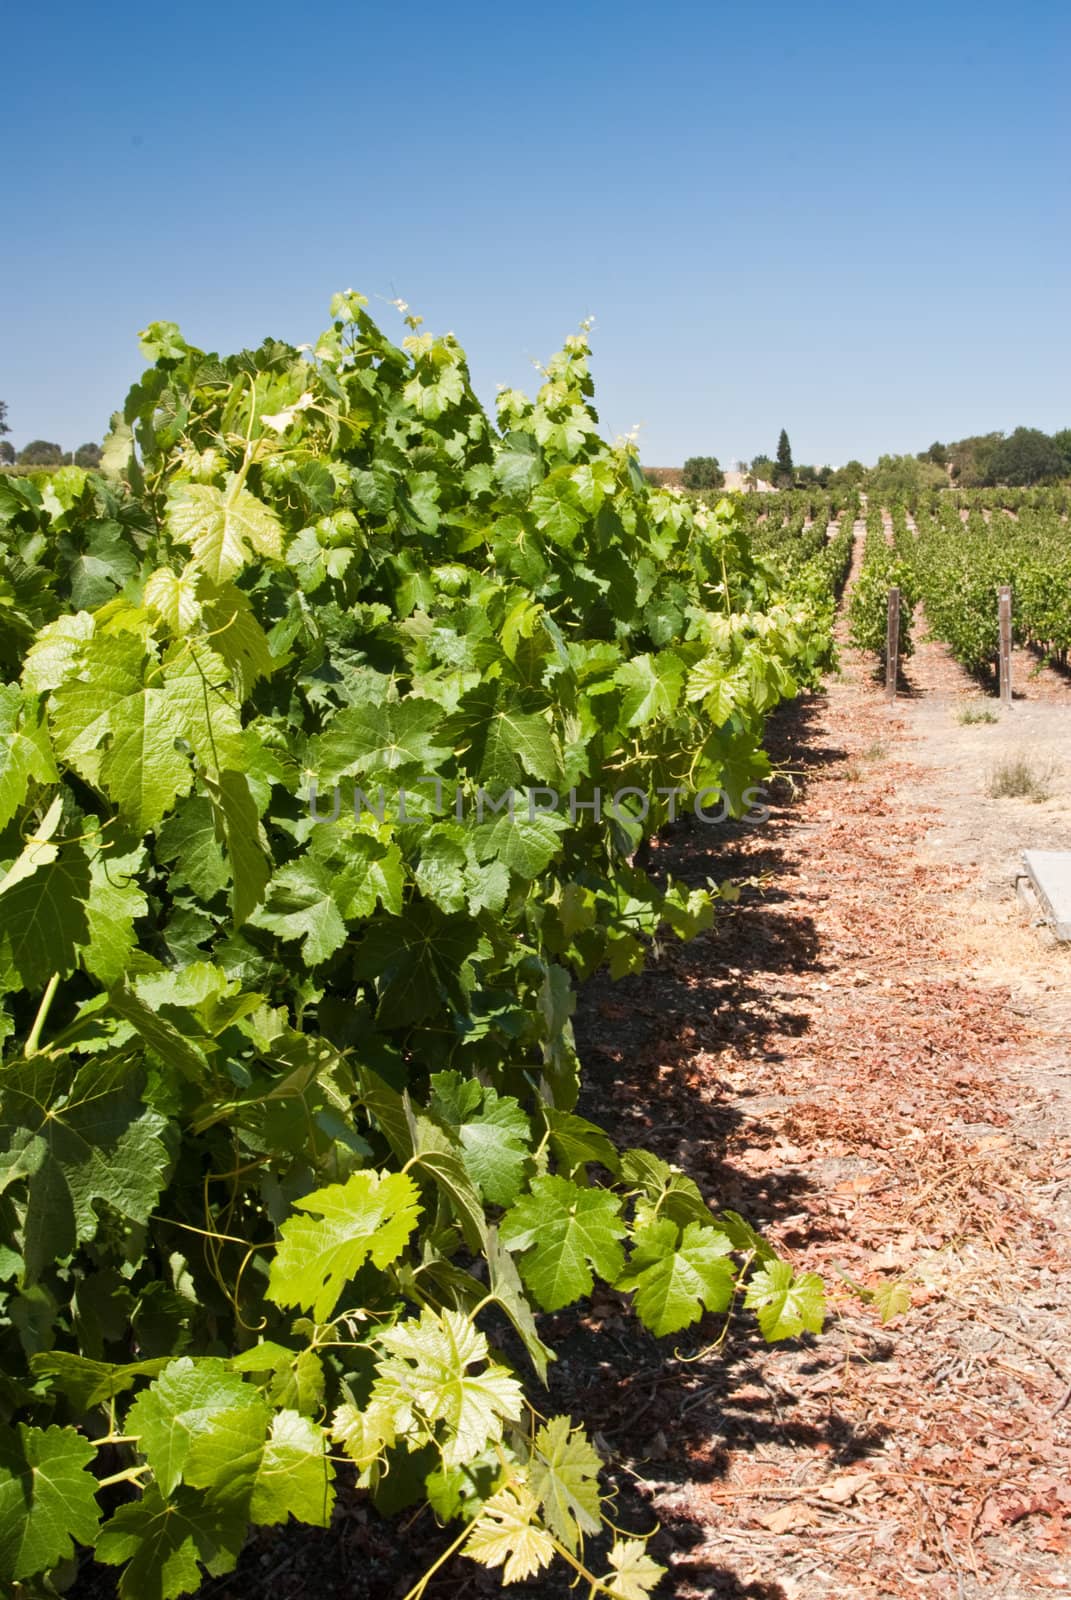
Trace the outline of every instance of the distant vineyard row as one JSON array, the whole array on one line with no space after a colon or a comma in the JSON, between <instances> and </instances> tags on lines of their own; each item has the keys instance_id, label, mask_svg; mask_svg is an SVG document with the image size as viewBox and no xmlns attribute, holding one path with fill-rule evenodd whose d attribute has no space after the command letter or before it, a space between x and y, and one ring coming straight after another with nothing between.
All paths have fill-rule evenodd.
<instances>
[{"instance_id":1,"label":"distant vineyard row","mask_svg":"<svg viewBox=\"0 0 1071 1600\"><path fill-rule=\"evenodd\" d=\"M1040 489L1011 493L984 491L927 498L913 505L871 506L867 512L865 549L860 576L849 603L852 643L880 656L886 646L886 606L889 587L897 585L901 593L900 654L912 651L912 610L921 600L930 632L946 644L969 672L990 677L995 670L999 638L997 591L1007 585L1012 591L1013 642L1032 649L1038 657L1066 667L1071 656L1071 526L1067 518L1069 497L1063 489Z\"/></svg>"}]
</instances>

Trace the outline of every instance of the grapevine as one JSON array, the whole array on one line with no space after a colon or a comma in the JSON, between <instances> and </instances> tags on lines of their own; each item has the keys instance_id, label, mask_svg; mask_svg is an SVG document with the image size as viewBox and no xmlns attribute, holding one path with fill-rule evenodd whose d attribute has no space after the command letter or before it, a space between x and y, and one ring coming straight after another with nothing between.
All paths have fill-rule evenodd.
<instances>
[{"instance_id":1,"label":"grapevine","mask_svg":"<svg viewBox=\"0 0 1071 1600\"><path fill-rule=\"evenodd\" d=\"M902 511L893 515L892 540L887 536L882 510L874 504L868 508L863 562L848 605L851 642L855 648L884 657L887 644L887 606L889 589L897 585L901 594L898 646L901 659L911 654L913 647L911 628L912 613L917 596L914 568L904 555L904 528Z\"/></svg>"},{"instance_id":2,"label":"grapevine","mask_svg":"<svg viewBox=\"0 0 1071 1600\"><path fill-rule=\"evenodd\" d=\"M461 347L418 327L395 345L347 292L311 353L273 341L226 359L200 352L164 322L141 337L150 364L115 420L100 470L0 479L3 754L0 758L0 1218L0 1318L7 1439L0 1462L0 1575L8 1585L42 1582L83 1546L119 1569L123 1597L176 1596L234 1565L250 1524L329 1521L341 1459L373 1498L428 1501L469 1555L514 1581L562 1559L599 1594L647 1594L660 1572L638 1541L608 1530L597 1452L568 1416L541 1417L538 1386L553 1358L537 1317L611 1283L656 1335L670 1337L742 1299L770 1341L822 1329L822 1283L792 1270L741 1217L712 1211L689 1178L644 1151L621 1151L576 1109L580 1075L570 1025L576 981L596 970L637 971L659 929L686 938L711 925L722 890L653 881L632 858L685 792L716 789L735 812L769 767L761 746L765 713L829 661L831 600L851 531L790 574L752 551L731 502L709 509L648 487L631 448L600 441L583 331L548 366L536 400L505 390L492 423L474 395ZM487 1331L505 1316L527 1363L517 1371Z\"/></svg>"}]
</instances>

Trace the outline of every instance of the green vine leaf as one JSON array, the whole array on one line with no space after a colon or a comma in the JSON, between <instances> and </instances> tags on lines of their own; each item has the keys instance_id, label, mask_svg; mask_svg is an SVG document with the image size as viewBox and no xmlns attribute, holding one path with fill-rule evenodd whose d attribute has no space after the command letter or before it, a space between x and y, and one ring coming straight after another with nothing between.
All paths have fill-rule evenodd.
<instances>
[{"instance_id":1,"label":"green vine leaf","mask_svg":"<svg viewBox=\"0 0 1071 1600\"><path fill-rule=\"evenodd\" d=\"M584 1533L596 1534L602 1526L601 1497L598 1481L601 1460L582 1429L573 1427L568 1417L558 1415L537 1431L526 1471L526 1484L539 1503L544 1521L566 1548L576 1553Z\"/></svg>"},{"instance_id":2,"label":"green vine leaf","mask_svg":"<svg viewBox=\"0 0 1071 1600\"><path fill-rule=\"evenodd\" d=\"M225 846L231 879L231 905L234 927L240 927L260 903L271 876L271 866L266 841L248 779L243 773L223 770L215 781L206 776L204 781L211 801L216 836Z\"/></svg>"},{"instance_id":3,"label":"green vine leaf","mask_svg":"<svg viewBox=\"0 0 1071 1600\"><path fill-rule=\"evenodd\" d=\"M709 1226L711 1219L710 1210L694 1180L652 1153L639 1149L625 1151L621 1161L622 1179L638 1192L634 1226L638 1233L658 1220L667 1218L683 1228L694 1221ZM749 1248L741 1245L729 1234L735 1248Z\"/></svg>"},{"instance_id":4,"label":"green vine leaf","mask_svg":"<svg viewBox=\"0 0 1071 1600\"><path fill-rule=\"evenodd\" d=\"M392 1396L370 1404L360 1409L348 1401L338 1407L332 1420L332 1437L340 1443L360 1470L365 1470L381 1457L384 1451L395 1444L397 1435L396 1422L397 1409Z\"/></svg>"},{"instance_id":5,"label":"green vine leaf","mask_svg":"<svg viewBox=\"0 0 1071 1600\"><path fill-rule=\"evenodd\" d=\"M70 1351L54 1350L35 1355L31 1360L31 1369L35 1375L52 1378L55 1387L68 1397L78 1410L87 1411L127 1391L142 1377L156 1377L168 1364L169 1357L161 1357L125 1364L109 1363L90 1359Z\"/></svg>"},{"instance_id":6,"label":"green vine leaf","mask_svg":"<svg viewBox=\"0 0 1071 1600\"><path fill-rule=\"evenodd\" d=\"M89 1547L95 1543L100 1516L95 1496L97 1484L88 1467L97 1454L93 1446L72 1428L50 1427L42 1430L20 1423L0 1436L0 1576L9 1583L45 1572L73 1554L74 1540Z\"/></svg>"},{"instance_id":7,"label":"green vine leaf","mask_svg":"<svg viewBox=\"0 0 1071 1600\"><path fill-rule=\"evenodd\" d=\"M180 484L170 494L167 510L167 521L172 537L191 548L194 560L213 584L223 584L240 572L255 555L280 561L283 553L283 539L281 526L274 512L242 486L238 478L232 478L225 490L202 484Z\"/></svg>"},{"instance_id":8,"label":"green vine leaf","mask_svg":"<svg viewBox=\"0 0 1071 1600\"><path fill-rule=\"evenodd\" d=\"M524 1486L512 1485L499 1491L486 1502L465 1543L465 1553L484 1566L503 1569L503 1583L507 1585L528 1579L550 1564L555 1554L553 1538L538 1522L539 1503Z\"/></svg>"},{"instance_id":9,"label":"green vine leaf","mask_svg":"<svg viewBox=\"0 0 1071 1600\"><path fill-rule=\"evenodd\" d=\"M108 1565L126 1565L118 1583L121 1600L177 1600L178 1596L194 1593L202 1585L202 1563L214 1576L233 1570L248 1525L242 1507L211 1500L181 1488L166 1498L155 1483L150 1485L139 1500L121 1507L100 1531L95 1550L96 1559Z\"/></svg>"},{"instance_id":10,"label":"green vine leaf","mask_svg":"<svg viewBox=\"0 0 1071 1600\"><path fill-rule=\"evenodd\" d=\"M647 1553L644 1541L638 1539L616 1540L608 1558L612 1570L605 1575L604 1580L618 1600L648 1600L667 1569L654 1561Z\"/></svg>"},{"instance_id":11,"label":"green vine leaf","mask_svg":"<svg viewBox=\"0 0 1071 1600\"><path fill-rule=\"evenodd\" d=\"M906 1314L911 1309L911 1292L910 1285L902 1279L889 1279L882 1282L873 1292L873 1302L884 1325L899 1316Z\"/></svg>"},{"instance_id":12,"label":"green vine leaf","mask_svg":"<svg viewBox=\"0 0 1071 1600\"><path fill-rule=\"evenodd\" d=\"M70 1255L78 1243L95 1238L100 1223L97 1207L103 1202L132 1223L145 1224L161 1190L170 1159L162 1138L167 1120L143 1100L144 1073L135 1063L120 1058L90 1061L72 1074L70 1062L37 1057L3 1069L2 1121L0 1125L0 1191L17 1181L26 1181L25 1221L16 1235L25 1263L25 1284L34 1284L52 1261Z\"/></svg>"},{"instance_id":13,"label":"green vine leaf","mask_svg":"<svg viewBox=\"0 0 1071 1600\"><path fill-rule=\"evenodd\" d=\"M622 712L627 727L643 727L657 719L672 715L682 690L685 668L679 657L670 651L657 656L639 655L617 669L614 680L625 690Z\"/></svg>"},{"instance_id":14,"label":"green vine leaf","mask_svg":"<svg viewBox=\"0 0 1071 1600\"><path fill-rule=\"evenodd\" d=\"M322 736L312 742L308 762L324 789L354 773L368 778L433 775L452 752L450 746L436 739L445 723L442 707L430 700L413 698L374 705L362 705L344 710L335 716Z\"/></svg>"},{"instance_id":15,"label":"green vine leaf","mask_svg":"<svg viewBox=\"0 0 1071 1600\"><path fill-rule=\"evenodd\" d=\"M530 1191L504 1217L499 1231L503 1244L520 1253L520 1274L542 1308L551 1312L590 1292L594 1286L593 1269L608 1282L616 1281L625 1262L620 1242L626 1232L619 1198L603 1190L581 1188L567 1180L552 1176L535 1178Z\"/></svg>"},{"instance_id":16,"label":"green vine leaf","mask_svg":"<svg viewBox=\"0 0 1071 1600\"><path fill-rule=\"evenodd\" d=\"M335 898L336 880L327 867L311 859L284 866L275 873L268 888L265 903L251 914L252 925L271 931L286 941L300 941L302 958L308 966L315 966L333 956L344 944L347 934L346 925Z\"/></svg>"},{"instance_id":17,"label":"green vine leaf","mask_svg":"<svg viewBox=\"0 0 1071 1600\"><path fill-rule=\"evenodd\" d=\"M227 1473L233 1439L219 1436L231 1418L249 1416L262 1441L266 1424L266 1410L258 1391L219 1359L182 1357L170 1363L161 1375L132 1404L125 1421L126 1432L138 1438L140 1453L145 1457L165 1498L192 1471L191 1481L205 1488L221 1473Z\"/></svg>"},{"instance_id":18,"label":"green vine leaf","mask_svg":"<svg viewBox=\"0 0 1071 1600\"><path fill-rule=\"evenodd\" d=\"M705 1310L723 1312L730 1305L736 1281L735 1267L728 1257L731 1241L711 1227L690 1221L681 1232L675 1222L667 1218L653 1222L636 1235L628 1269L615 1286L635 1293L635 1307L647 1328L661 1338L696 1322Z\"/></svg>"},{"instance_id":19,"label":"green vine leaf","mask_svg":"<svg viewBox=\"0 0 1071 1600\"><path fill-rule=\"evenodd\" d=\"M773 1259L750 1277L744 1300L745 1307L756 1310L761 1331L768 1342L794 1337L805 1331L817 1334L822 1332L825 1313L825 1293L822 1281L816 1274L806 1273L797 1277L789 1263Z\"/></svg>"},{"instance_id":20,"label":"green vine leaf","mask_svg":"<svg viewBox=\"0 0 1071 1600\"><path fill-rule=\"evenodd\" d=\"M45 784L59 781L41 708L15 685L0 684L0 829L4 829L25 800L33 782Z\"/></svg>"},{"instance_id":21,"label":"green vine leaf","mask_svg":"<svg viewBox=\"0 0 1071 1600\"><path fill-rule=\"evenodd\" d=\"M456 1071L433 1075L430 1080L433 1093L431 1110L455 1128L460 1140L463 1163L467 1172L485 1199L495 1205L508 1206L518 1197L530 1150L531 1134L528 1119L513 1097L500 1097L494 1089L463 1078Z\"/></svg>"},{"instance_id":22,"label":"green vine leaf","mask_svg":"<svg viewBox=\"0 0 1071 1600\"><path fill-rule=\"evenodd\" d=\"M522 1385L501 1365L490 1361L487 1339L459 1312L424 1310L418 1320L406 1320L380 1334L378 1344L387 1353L377 1361L377 1377L371 1393L371 1406L391 1410L395 1432L416 1441L438 1443L446 1467L461 1465L478 1454L491 1442L502 1438L503 1420L516 1420L522 1413Z\"/></svg>"},{"instance_id":23,"label":"green vine leaf","mask_svg":"<svg viewBox=\"0 0 1071 1600\"><path fill-rule=\"evenodd\" d=\"M306 1307L320 1323L332 1314L345 1287L367 1259L381 1270L397 1259L404 1250L421 1212L417 1187L406 1174L362 1171L352 1175L345 1184L328 1186L296 1201L297 1209L312 1215L294 1217L281 1228L279 1247L270 1268L267 1298L279 1305Z\"/></svg>"},{"instance_id":24,"label":"green vine leaf","mask_svg":"<svg viewBox=\"0 0 1071 1600\"><path fill-rule=\"evenodd\" d=\"M87 907L92 890L92 875L88 856L80 843L71 841L59 846L28 845L0 883L0 992L23 988L32 993L43 989L55 971L65 977L77 967L81 953L92 942Z\"/></svg>"},{"instance_id":25,"label":"green vine leaf","mask_svg":"<svg viewBox=\"0 0 1071 1600\"><path fill-rule=\"evenodd\" d=\"M285 1523L290 1515L312 1526L329 1527L334 1500L334 1470L327 1456L327 1434L317 1423L293 1410L283 1409L276 1413L257 1468L249 1509L252 1520L259 1524Z\"/></svg>"},{"instance_id":26,"label":"green vine leaf","mask_svg":"<svg viewBox=\"0 0 1071 1600\"><path fill-rule=\"evenodd\" d=\"M186 734L185 706L161 684L157 665L134 634L94 637L83 646L81 673L66 680L53 694L52 727L58 753L88 782L101 787L142 833L156 827L194 780L190 760L178 744Z\"/></svg>"}]
</instances>

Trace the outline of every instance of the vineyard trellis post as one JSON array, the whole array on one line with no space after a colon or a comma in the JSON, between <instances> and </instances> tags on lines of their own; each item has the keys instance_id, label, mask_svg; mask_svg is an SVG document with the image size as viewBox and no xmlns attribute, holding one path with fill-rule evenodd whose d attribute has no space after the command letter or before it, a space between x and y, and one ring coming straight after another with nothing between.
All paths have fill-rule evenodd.
<instances>
[{"instance_id":1,"label":"vineyard trellis post","mask_svg":"<svg viewBox=\"0 0 1071 1600\"><path fill-rule=\"evenodd\" d=\"M898 586L891 586L888 595L888 607L886 653L886 680L885 691L887 700L892 701L896 697L898 674L900 599L900 590Z\"/></svg>"},{"instance_id":2,"label":"vineyard trellis post","mask_svg":"<svg viewBox=\"0 0 1071 1600\"><path fill-rule=\"evenodd\" d=\"M1011 668L1012 626L1012 592L1010 586L1004 585L999 588L998 614L999 618L999 695L1002 704L1011 707L1012 703Z\"/></svg>"}]
</instances>

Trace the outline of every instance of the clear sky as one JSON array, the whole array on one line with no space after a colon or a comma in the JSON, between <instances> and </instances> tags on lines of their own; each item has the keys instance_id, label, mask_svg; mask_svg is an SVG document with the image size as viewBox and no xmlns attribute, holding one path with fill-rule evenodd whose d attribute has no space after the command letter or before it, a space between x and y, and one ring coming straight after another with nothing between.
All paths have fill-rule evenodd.
<instances>
[{"instance_id":1,"label":"clear sky","mask_svg":"<svg viewBox=\"0 0 1071 1600\"><path fill-rule=\"evenodd\" d=\"M489 400L498 382L531 386L533 361L546 358L581 318L594 313L597 402L609 436L641 424L641 456L652 466L711 452L723 461L772 450L785 425L798 461L838 463L1022 422L1050 429L1071 425L1069 8L1061 3L735 3L423 4L193 0L179 6L54 4L14 7L3 29L0 380L16 447L39 435L69 447L100 437L140 367L135 332L153 318L171 318L201 347L231 351L270 334L301 343L319 333L333 289L361 288L394 329L394 295L466 345L478 390Z\"/></svg>"}]
</instances>

